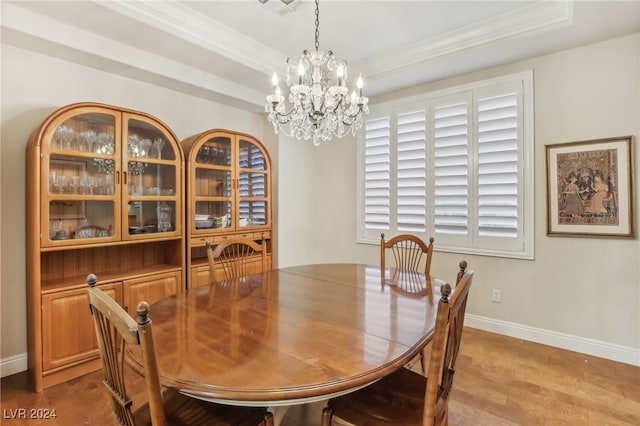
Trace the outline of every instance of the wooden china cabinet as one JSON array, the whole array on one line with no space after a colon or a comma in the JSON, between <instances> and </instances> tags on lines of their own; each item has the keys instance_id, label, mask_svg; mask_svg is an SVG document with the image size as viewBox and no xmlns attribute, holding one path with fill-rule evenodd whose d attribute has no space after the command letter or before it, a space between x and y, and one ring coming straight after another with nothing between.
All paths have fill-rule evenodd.
<instances>
[{"instance_id":1,"label":"wooden china cabinet","mask_svg":"<svg viewBox=\"0 0 640 426\"><path fill-rule=\"evenodd\" d=\"M77 103L58 109L45 120L32 136L27 149L27 264L29 369L36 391L100 368L94 327L89 312L85 278L91 272L98 276L100 286L135 316L135 304L142 299L152 303L185 287L184 205L184 157L177 138L165 124L148 114L98 103Z\"/></svg>"},{"instance_id":2,"label":"wooden china cabinet","mask_svg":"<svg viewBox=\"0 0 640 426\"><path fill-rule=\"evenodd\" d=\"M213 129L181 141L187 166L186 181L186 237L187 286L191 288L202 286L211 282L210 272L206 256L205 245L207 241L214 245L227 238L241 236L260 242L264 239L267 249L268 270L272 268L272 250L273 246L272 223L272 178L270 157L264 146L257 140L251 136L226 130ZM216 272L216 279L223 279L222 270ZM256 255L256 268L260 258Z\"/></svg>"}]
</instances>

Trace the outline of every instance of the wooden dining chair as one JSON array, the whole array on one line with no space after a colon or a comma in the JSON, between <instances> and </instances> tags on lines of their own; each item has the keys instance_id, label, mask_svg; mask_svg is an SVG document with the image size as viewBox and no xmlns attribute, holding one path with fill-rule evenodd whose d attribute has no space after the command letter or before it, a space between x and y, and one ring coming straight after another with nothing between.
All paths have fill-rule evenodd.
<instances>
[{"instance_id":1,"label":"wooden dining chair","mask_svg":"<svg viewBox=\"0 0 640 426\"><path fill-rule=\"evenodd\" d=\"M87 278L90 310L93 317L104 374L104 383L108 391L112 405L112 411L118 424L129 426L151 425L155 426L174 425L252 425L273 426L273 415L264 408L254 408L215 404L186 396L173 389L162 391L149 315L149 304L143 301L136 306L137 321L132 319L124 309L97 286L97 277L91 273ZM148 401L134 411L133 406L125 385L125 345L139 345L142 355L145 386Z\"/></svg>"},{"instance_id":2,"label":"wooden dining chair","mask_svg":"<svg viewBox=\"0 0 640 426\"><path fill-rule=\"evenodd\" d=\"M387 250L391 251L393 255L396 269L402 271L423 272L426 276L430 276L430 270L433 253L433 248L434 238L430 237L428 246L422 239L410 234L404 234L398 235L385 242L385 236L382 232L380 244L380 265L383 272L386 266L386 254ZM420 265L424 255L426 255L424 267L424 271L420 270Z\"/></svg>"},{"instance_id":3,"label":"wooden dining chair","mask_svg":"<svg viewBox=\"0 0 640 426\"><path fill-rule=\"evenodd\" d=\"M430 270L433 253L434 237L430 238L428 246L422 239L410 234L398 235L385 242L385 234L382 232L380 243L380 256L381 276L383 285L394 285L396 290L409 297L422 298L432 295ZM387 278L386 265L386 259L388 250L393 254L394 264L393 274ZM425 355L422 351L419 356L423 374L426 374L426 364ZM421 263L424 256L424 269L421 271ZM419 275L424 272L424 277Z\"/></svg>"},{"instance_id":4,"label":"wooden dining chair","mask_svg":"<svg viewBox=\"0 0 640 426\"><path fill-rule=\"evenodd\" d=\"M453 293L450 284L443 284L441 288L441 297L438 303L436 321L430 356L427 377L403 367L372 384L360 390L336 398L330 399L322 414L322 426L330 426L334 417L354 425L364 426L371 425L386 425L427 426L448 424L448 403L454 376L456 359L459 352L468 295L474 274L472 270L466 271L467 263L462 260L457 277L457 283Z\"/></svg>"},{"instance_id":5,"label":"wooden dining chair","mask_svg":"<svg viewBox=\"0 0 640 426\"><path fill-rule=\"evenodd\" d=\"M250 275L254 273L264 272L267 264L266 255L266 244L263 237L261 245L250 239L239 237L226 239L221 242L215 247L209 242L205 243L212 281L217 281L217 276L216 269L221 269L225 280L233 279Z\"/></svg>"}]
</instances>

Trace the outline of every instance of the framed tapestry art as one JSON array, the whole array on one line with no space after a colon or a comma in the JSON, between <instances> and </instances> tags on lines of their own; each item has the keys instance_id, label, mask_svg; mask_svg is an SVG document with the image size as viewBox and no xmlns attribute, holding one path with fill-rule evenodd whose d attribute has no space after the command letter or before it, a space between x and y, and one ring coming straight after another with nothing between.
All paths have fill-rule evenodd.
<instances>
[{"instance_id":1,"label":"framed tapestry art","mask_svg":"<svg viewBox=\"0 0 640 426\"><path fill-rule=\"evenodd\" d=\"M547 236L563 236L633 237L633 198L633 136L627 136L586 141L566 143L546 146L547 202Z\"/></svg>"}]
</instances>

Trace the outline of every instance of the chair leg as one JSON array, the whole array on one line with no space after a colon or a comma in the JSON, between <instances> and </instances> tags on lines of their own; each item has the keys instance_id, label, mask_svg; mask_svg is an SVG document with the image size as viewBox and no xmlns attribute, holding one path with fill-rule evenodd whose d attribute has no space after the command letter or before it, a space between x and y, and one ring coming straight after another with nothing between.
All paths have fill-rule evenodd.
<instances>
[{"instance_id":1,"label":"chair leg","mask_svg":"<svg viewBox=\"0 0 640 426\"><path fill-rule=\"evenodd\" d=\"M424 352L424 350L423 349L420 353L420 360L422 372L422 374L426 377L427 372L426 371L426 358Z\"/></svg>"},{"instance_id":2,"label":"chair leg","mask_svg":"<svg viewBox=\"0 0 640 426\"><path fill-rule=\"evenodd\" d=\"M322 417L321 426L331 426L332 422L333 409L331 407L327 406L323 409L322 413Z\"/></svg>"}]
</instances>

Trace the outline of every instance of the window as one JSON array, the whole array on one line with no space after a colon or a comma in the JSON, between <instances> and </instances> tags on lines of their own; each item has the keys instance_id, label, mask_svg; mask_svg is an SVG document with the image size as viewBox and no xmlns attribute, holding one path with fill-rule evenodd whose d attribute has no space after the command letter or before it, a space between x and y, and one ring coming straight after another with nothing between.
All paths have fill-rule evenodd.
<instances>
[{"instance_id":1,"label":"window","mask_svg":"<svg viewBox=\"0 0 640 426\"><path fill-rule=\"evenodd\" d=\"M412 233L424 239L434 236L436 250L533 259L533 105L532 72L526 72L373 106L359 138L359 169L358 242L378 244L382 231L389 237L402 233Z\"/></svg>"}]
</instances>

